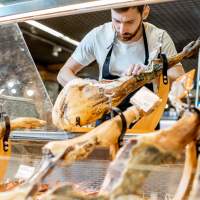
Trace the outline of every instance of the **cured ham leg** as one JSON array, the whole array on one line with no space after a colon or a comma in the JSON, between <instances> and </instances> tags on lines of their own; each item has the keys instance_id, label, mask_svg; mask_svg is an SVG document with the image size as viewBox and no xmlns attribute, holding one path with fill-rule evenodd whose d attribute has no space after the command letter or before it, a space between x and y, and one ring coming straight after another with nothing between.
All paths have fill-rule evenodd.
<instances>
[{"instance_id":1,"label":"cured ham leg","mask_svg":"<svg viewBox=\"0 0 200 200\"><path fill-rule=\"evenodd\" d=\"M10 127L11 131L13 131L17 129L32 129L37 127L41 127L46 124L46 121L35 119L37 118L30 118L20 117L22 118L18 118L10 121ZM5 134L5 123L0 123L0 140Z\"/></svg>"},{"instance_id":2,"label":"cured ham leg","mask_svg":"<svg viewBox=\"0 0 200 200\"><path fill-rule=\"evenodd\" d=\"M34 199L34 197L39 188L42 181L51 171L55 165L55 163L52 163L51 160L51 155L50 153L46 153L43 158L42 161L38 167L37 170L28 181L10 191L6 192L1 192L0 195L0 199L3 200L23 200L28 199L29 196L31 197L29 199Z\"/></svg>"},{"instance_id":3,"label":"cured ham leg","mask_svg":"<svg viewBox=\"0 0 200 200\"><path fill-rule=\"evenodd\" d=\"M74 190L70 184L68 184L59 189L55 190L53 194L49 194L45 199L63 199L60 197L64 196L64 199L75 199L77 196L80 199L97 199L102 200L113 199L120 200L131 195L135 199L137 199L137 195L140 195L142 185L147 176L150 171L148 168L149 165L154 167L156 165L172 163L178 159L186 145L197 138L198 134L197 130L200 124L199 117L195 114L185 116L172 126L168 128L149 134L146 136L142 136L132 139L119 151L115 160L110 165L102 187L98 196L87 197L82 195ZM85 153L84 151L90 150L92 143L98 143L95 137L89 142L86 137L81 143L77 143L75 149L73 146L69 147L61 154L50 146L55 148L52 142L51 145L46 145L44 150L50 152L51 148L54 152L56 157L45 163L39 167L39 173L34 174L28 184L25 184L20 187L16 188L12 191L3 193L0 194L0 198L4 200L21 200L28 196L33 196L39 187L40 181L47 174L54 164L63 159L67 159L69 161L68 166L74 158L84 157ZM84 142L84 148L82 148ZM65 145L61 142L62 145ZM43 177L41 178L42 173Z\"/></svg>"},{"instance_id":4,"label":"cured ham leg","mask_svg":"<svg viewBox=\"0 0 200 200\"><path fill-rule=\"evenodd\" d=\"M106 121L91 131L79 137L69 140L50 142L42 148L45 150L49 150L54 156L54 160L57 160L61 158L65 161L67 166L71 164L76 160L78 159L87 157L93 150L96 146L102 146L100 147L110 146L117 143L122 130L122 124L121 119L118 115L112 119L107 121ZM125 118L127 123L127 128L129 127L132 121L136 119L136 115L134 111L131 108L123 112ZM158 100L152 107L148 112L144 112L144 111L137 108L138 107L133 106L138 112L140 118L149 114L155 110L160 104L162 100Z\"/></svg>"},{"instance_id":5,"label":"cured ham leg","mask_svg":"<svg viewBox=\"0 0 200 200\"><path fill-rule=\"evenodd\" d=\"M109 107L109 103L108 98L104 96L103 92L103 88L102 84L93 84L88 82L81 79L74 79L67 84L63 89L59 95L57 99L52 113L52 117L54 125L61 129L64 128L64 130L69 130L76 125L76 117L80 117L80 126L85 125L90 123L100 118L105 110ZM116 87L116 92L112 99L112 105L115 106L119 105L123 100L126 97L132 92L146 83L159 76L162 72L163 64L161 59L151 63L152 71L147 71L144 73L137 76L130 76L122 77L111 83L107 84ZM182 60L194 54L200 47L200 38L196 42L192 42L185 47L182 52L173 56L168 56L168 68L171 68Z\"/></svg>"},{"instance_id":6,"label":"cured ham leg","mask_svg":"<svg viewBox=\"0 0 200 200\"><path fill-rule=\"evenodd\" d=\"M141 188L150 171L157 165L174 163L180 156L186 145L195 140L198 136L198 129L200 124L200 120L196 114L191 115L187 115L178 121L172 126L168 128L149 134L145 136L140 136L136 138L130 139L128 143L123 147L121 149L118 153L115 160L109 165L108 171L101 189L98 196L93 196L89 197L81 195L79 192L75 191L71 185L67 184L55 190L44 199L46 200L52 199L52 197L59 199L63 196L67 199L74 199L76 198L84 200L95 199L107 200L108 199L118 199L122 200L129 199L138 199L141 194Z\"/></svg>"}]
</instances>

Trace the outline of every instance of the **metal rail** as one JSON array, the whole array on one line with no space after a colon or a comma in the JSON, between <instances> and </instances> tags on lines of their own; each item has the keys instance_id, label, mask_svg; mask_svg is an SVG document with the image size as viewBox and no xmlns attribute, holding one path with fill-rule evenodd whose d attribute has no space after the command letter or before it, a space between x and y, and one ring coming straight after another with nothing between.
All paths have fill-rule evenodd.
<instances>
[{"instance_id":1,"label":"metal rail","mask_svg":"<svg viewBox=\"0 0 200 200\"><path fill-rule=\"evenodd\" d=\"M34 131L12 131L10 135L10 140L13 141L17 141L21 140L26 141L48 141L63 140L72 139L79 136L83 135L83 133L77 134L76 132L75 134L72 132L52 132ZM134 133L128 133L130 134L125 134L124 139L126 141L132 137L141 136L141 134L140 134ZM142 135L149 135L147 134L143 134Z\"/></svg>"},{"instance_id":2,"label":"metal rail","mask_svg":"<svg viewBox=\"0 0 200 200\"><path fill-rule=\"evenodd\" d=\"M5 96L7 99L8 100L21 101L26 102L33 103L33 99L29 99L18 97L14 97L5 95ZM3 99L5 97L0 96L0 99Z\"/></svg>"},{"instance_id":3,"label":"metal rail","mask_svg":"<svg viewBox=\"0 0 200 200\"><path fill-rule=\"evenodd\" d=\"M134 6L146 4L161 3L172 1L175 1L173 0L139 0L141 1L135 0L101 0L97 1L85 0L53 0L49 1L43 0L34 0L36 1L31 1L10 5L4 7L0 7L0 25L21 22L29 20L36 20L70 15L105 10L113 8L118 8L123 7Z\"/></svg>"}]
</instances>

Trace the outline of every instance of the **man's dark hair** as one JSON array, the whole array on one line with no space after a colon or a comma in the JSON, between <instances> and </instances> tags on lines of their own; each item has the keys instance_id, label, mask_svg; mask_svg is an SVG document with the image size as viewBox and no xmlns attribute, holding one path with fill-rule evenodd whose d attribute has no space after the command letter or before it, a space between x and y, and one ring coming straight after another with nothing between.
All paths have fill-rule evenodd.
<instances>
[{"instance_id":1,"label":"man's dark hair","mask_svg":"<svg viewBox=\"0 0 200 200\"><path fill-rule=\"evenodd\" d=\"M120 13L127 12L130 8L134 8L132 9L137 8L139 13L142 15L143 12L146 6L147 5L141 5L139 6L135 6L129 7L119 8L113 9L115 12Z\"/></svg>"}]
</instances>

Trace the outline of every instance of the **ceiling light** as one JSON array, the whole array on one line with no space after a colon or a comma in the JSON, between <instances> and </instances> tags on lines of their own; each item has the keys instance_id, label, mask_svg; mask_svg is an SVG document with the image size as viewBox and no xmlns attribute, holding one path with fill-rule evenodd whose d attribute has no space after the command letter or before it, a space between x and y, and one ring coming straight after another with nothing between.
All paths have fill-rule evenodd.
<instances>
[{"instance_id":1,"label":"ceiling light","mask_svg":"<svg viewBox=\"0 0 200 200\"><path fill-rule=\"evenodd\" d=\"M64 35L46 26L42 24L35 21L24 21L27 23L40 29L53 35L57 37L64 37Z\"/></svg>"},{"instance_id":2,"label":"ceiling light","mask_svg":"<svg viewBox=\"0 0 200 200\"><path fill-rule=\"evenodd\" d=\"M72 39L66 36L65 36L61 33L42 24L38 22L32 20L30 21L24 21L27 23L44 31L59 38L64 40L76 46L80 45L79 44L79 42Z\"/></svg>"},{"instance_id":3,"label":"ceiling light","mask_svg":"<svg viewBox=\"0 0 200 200\"><path fill-rule=\"evenodd\" d=\"M75 45L76 46L80 45L79 44L79 42L69 38L70 37L64 36L62 39L70 43Z\"/></svg>"},{"instance_id":4,"label":"ceiling light","mask_svg":"<svg viewBox=\"0 0 200 200\"><path fill-rule=\"evenodd\" d=\"M9 81L8 85L10 88L14 86L14 83L10 82Z\"/></svg>"},{"instance_id":5,"label":"ceiling light","mask_svg":"<svg viewBox=\"0 0 200 200\"><path fill-rule=\"evenodd\" d=\"M169 105L167 103L165 106L165 109L168 109L169 107Z\"/></svg>"},{"instance_id":6,"label":"ceiling light","mask_svg":"<svg viewBox=\"0 0 200 200\"><path fill-rule=\"evenodd\" d=\"M12 89L11 92L15 94L16 93L16 89Z\"/></svg>"},{"instance_id":7,"label":"ceiling light","mask_svg":"<svg viewBox=\"0 0 200 200\"><path fill-rule=\"evenodd\" d=\"M62 48L59 46L55 45L53 48L53 50L52 55L56 57L58 57L58 53L62 51Z\"/></svg>"},{"instance_id":8,"label":"ceiling light","mask_svg":"<svg viewBox=\"0 0 200 200\"><path fill-rule=\"evenodd\" d=\"M63 49L59 46L55 45L53 48L53 51L56 52L61 52L62 50Z\"/></svg>"},{"instance_id":9,"label":"ceiling light","mask_svg":"<svg viewBox=\"0 0 200 200\"><path fill-rule=\"evenodd\" d=\"M28 96L32 96L33 95L33 91L32 90L28 90L27 93Z\"/></svg>"},{"instance_id":10,"label":"ceiling light","mask_svg":"<svg viewBox=\"0 0 200 200\"><path fill-rule=\"evenodd\" d=\"M189 93L189 97L192 97L192 93ZM188 94L186 94L186 97L188 97Z\"/></svg>"},{"instance_id":11,"label":"ceiling light","mask_svg":"<svg viewBox=\"0 0 200 200\"><path fill-rule=\"evenodd\" d=\"M58 52L54 52L53 50L52 54L53 56L58 57Z\"/></svg>"}]
</instances>

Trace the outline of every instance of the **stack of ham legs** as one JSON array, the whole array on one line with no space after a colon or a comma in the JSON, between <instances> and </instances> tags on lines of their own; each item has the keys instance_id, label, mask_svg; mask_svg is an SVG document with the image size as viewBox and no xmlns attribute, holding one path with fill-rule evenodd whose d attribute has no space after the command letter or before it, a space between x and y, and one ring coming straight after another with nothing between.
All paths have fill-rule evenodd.
<instances>
[{"instance_id":1,"label":"stack of ham legs","mask_svg":"<svg viewBox=\"0 0 200 200\"><path fill-rule=\"evenodd\" d=\"M82 199L126 199L130 197L133 199L139 199L139 195L141 194L141 187L149 172L148 166L173 163L179 158L186 145L197 138L200 121L196 113L190 113L179 120L172 126L168 128L129 140L129 142L119 151L115 160L110 165L104 182L98 196L85 196L74 190L71 184L66 184L49 193L44 199L48 200L53 199L73 199L77 198ZM113 141L115 144L119 136L114 134L122 126L121 121L118 116L100 125L102 132L94 133L98 128L94 129L92 133L88 133L83 136L74 139L70 141L49 142L44 148L45 155L52 158L45 158L39 169L28 182L9 192L1 193L0 198L3 200L20 200L28 198L29 196L33 197L36 193L42 179L48 174L55 164L64 164L67 166L71 165L77 159L85 157L93 150L95 146L106 146L112 144L108 139L117 137ZM131 109L124 112L125 117L127 121L131 121L135 119L135 114ZM109 129L111 131L112 137L104 137ZM115 128L110 128L113 124ZM144 169L146 165L148 169Z\"/></svg>"}]
</instances>

